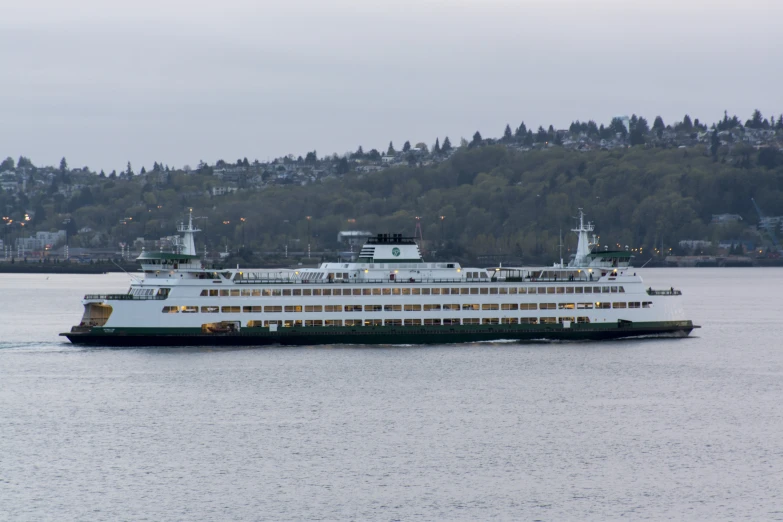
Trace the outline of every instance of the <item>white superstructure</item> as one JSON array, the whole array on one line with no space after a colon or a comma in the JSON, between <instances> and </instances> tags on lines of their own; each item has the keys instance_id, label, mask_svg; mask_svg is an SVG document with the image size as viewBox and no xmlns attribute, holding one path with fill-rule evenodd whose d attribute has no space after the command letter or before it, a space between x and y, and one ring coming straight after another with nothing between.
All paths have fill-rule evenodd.
<instances>
[{"instance_id":1,"label":"white superstructure","mask_svg":"<svg viewBox=\"0 0 783 522\"><path fill-rule=\"evenodd\" d=\"M397 235L377 235L365 243L356 262L342 263L326 262L317 268L291 269L205 269L196 252L192 219L177 229L184 235L178 253L144 253L139 257L142 273L123 295L85 295L85 312L81 327L102 327L105 332L123 328L176 329L200 329L205 332L265 327L275 332L278 328L317 326L395 326L561 324L565 329L579 323L656 322L685 320L677 290L651 291L629 265L630 255L626 252L590 251L588 234L593 230L580 213L579 242L575 257L569 264L540 268L518 267L464 267L457 263L424 261L414 240Z\"/></svg>"}]
</instances>

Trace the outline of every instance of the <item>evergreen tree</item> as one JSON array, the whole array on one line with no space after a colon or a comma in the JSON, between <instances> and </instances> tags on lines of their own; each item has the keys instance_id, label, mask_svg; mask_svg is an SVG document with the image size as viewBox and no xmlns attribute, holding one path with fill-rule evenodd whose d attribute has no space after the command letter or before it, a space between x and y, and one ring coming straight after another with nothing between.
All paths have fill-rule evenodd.
<instances>
[{"instance_id":1,"label":"evergreen tree","mask_svg":"<svg viewBox=\"0 0 783 522\"><path fill-rule=\"evenodd\" d=\"M719 131L728 130L732 129L739 126L740 124L739 120L735 114L732 118L728 118L727 111L724 111L724 119L717 124L717 128Z\"/></svg>"},{"instance_id":2,"label":"evergreen tree","mask_svg":"<svg viewBox=\"0 0 783 522\"><path fill-rule=\"evenodd\" d=\"M758 109L755 109L751 118L745 122L745 127L755 129L759 129L763 128L763 121L762 115Z\"/></svg>"},{"instance_id":3,"label":"evergreen tree","mask_svg":"<svg viewBox=\"0 0 783 522\"><path fill-rule=\"evenodd\" d=\"M519 141L524 140L524 139L527 134L527 128L524 122L523 121L517 129L516 128L515 136Z\"/></svg>"},{"instance_id":4,"label":"evergreen tree","mask_svg":"<svg viewBox=\"0 0 783 522\"><path fill-rule=\"evenodd\" d=\"M513 135L509 124L507 124L505 128L503 137L503 141L507 143L511 142L513 139Z\"/></svg>"},{"instance_id":5,"label":"evergreen tree","mask_svg":"<svg viewBox=\"0 0 783 522\"><path fill-rule=\"evenodd\" d=\"M470 147L474 147L479 146L482 144L482 137L478 130L477 130L473 136L472 140L469 145Z\"/></svg>"},{"instance_id":6,"label":"evergreen tree","mask_svg":"<svg viewBox=\"0 0 783 522\"><path fill-rule=\"evenodd\" d=\"M0 164L0 172L11 170L14 170L14 159L10 157L8 157L1 163Z\"/></svg>"},{"instance_id":7,"label":"evergreen tree","mask_svg":"<svg viewBox=\"0 0 783 522\"><path fill-rule=\"evenodd\" d=\"M393 143L394 142L390 141L387 151L387 155L390 156L394 156L396 152L394 148Z\"/></svg>"},{"instance_id":8,"label":"evergreen tree","mask_svg":"<svg viewBox=\"0 0 783 522\"><path fill-rule=\"evenodd\" d=\"M524 139L524 145L528 146L532 146L534 143L534 135L532 129L528 129Z\"/></svg>"},{"instance_id":9,"label":"evergreen tree","mask_svg":"<svg viewBox=\"0 0 783 522\"><path fill-rule=\"evenodd\" d=\"M106 175L103 169L100 172L99 177L102 178L106 178Z\"/></svg>"},{"instance_id":10,"label":"evergreen tree","mask_svg":"<svg viewBox=\"0 0 783 522\"><path fill-rule=\"evenodd\" d=\"M407 153L411 149L411 145L409 141L405 141L402 150L403 153Z\"/></svg>"},{"instance_id":11,"label":"evergreen tree","mask_svg":"<svg viewBox=\"0 0 783 522\"><path fill-rule=\"evenodd\" d=\"M315 150L307 153L305 158L304 161L306 164L315 164L317 161L317 154Z\"/></svg>"},{"instance_id":12,"label":"evergreen tree","mask_svg":"<svg viewBox=\"0 0 783 522\"><path fill-rule=\"evenodd\" d=\"M22 156L20 156L17 162L17 166L20 168L33 168L34 166L29 158Z\"/></svg>"},{"instance_id":13,"label":"evergreen tree","mask_svg":"<svg viewBox=\"0 0 783 522\"><path fill-rule=\"evenodd\" d=\"M452 150L452 146L448 136L446 136L444 140L443 144L441 148L442 152L446 153Z\"/></svg>"},{"instance_id":14,"label":"evergreen tree","mask_svg":"<svg viewBox=\"0 0 783 522\"><path fill-rule=\"evenodd\" d=\"M645 137L649 131L647 120L643 117L637 117L634 113L629 123L631 128L630 135L630 146L641 145L645 143Z\"/></svg>"},{"instance_id":15,"label":"evergreen tree","mask_svg":"<svg viewBox=\"0 0 783 522\"><path fill-rule=\"evenodd\" d=\"M439 138L436 138L436 141L434 146L433 147L432 152L435 154L439 154L441 151L440 143L439 142Z\"/></svg>"},{"instance_id":16,"label":"evergreen tree","mask_svg":"<svg viewBox=\"0 0 783 522\"><path fill-rule=\"evenodd\" d=\"M659 140L662 138L663 131L665 130L665 126L661 116L656 116L652 128Z\"/></svg>"},{"instance_id":17,"label":"evergreen tree","mask_svg":"<svg viewBox=\"0 0 783 522\"><path fill-rule=\"evenodd\" d=\"M544 143L548 140L548 136L547 131L542 127L544 126L539 126L538 130L536 134L536 142L540 143Z\"/></svg>"},{"instance_id":18,"label":"evergreen tree","mask_svg":"<svg viewBox=\"0 0 783 522\"><path fill-rule=\"evenodd\" d=\"M618 134L625 139L628 133L628 129L620 118L613 118L608 128L607 128L612 137Z\"/></svg>"},{"instance_id":19,"label":"evergreen tree","mask_svg":"<svg viewBox=\"0 0 783 522\"><path fill-rule=\"evenodd\" d=\"M146 174L146 171L144 166L142 166L140 173L142 175Z\"/></svg>"},{"instance_id":20,"label":"evergreen tree","mask_svg":"<svg viewBox=\"0 0 783 522\"><path fill-rule=\"evenodd\" d=\"M109 179L116 179L117 177L117 175L116 170L113 170L109 176Z\"/></svg>"},{"instance_id":21,"label":"evergreen tree","mask_svg":"<svg viewBox=\"0 0 783 522\"><path fill-rule=\"evenodd\" d=\"M134 176L134 171L133 173L131 162L129 161L128 160L126 172L127 177L131 178L132 177Z\"/></svg>"},{"instance_id":22,"label":"evergreen tree","mask_svg":"<svg viewBox=\"0 0 783 522\"><path fill-rule=\"evenodd\" d=\"M710 147L710 153L714 160L717 160L718 155L718 151L720 144L720 139L718 134L717 127L713 132L711 136Z\"/></svg>"},{"instance_id":23,"label":"evergreen tree","mask_svg":"<svg viewBox=\"0 0 783 522\"><path fill-rule=\"evenodd\" d=\"M246 156L245 158L244 156L242 164L245 168L248 168L250 165L248 160Z\"/></svg>"},{"instance_id":24,"label":"evergreen tree","mask_svg":"<svg viewBox=\"0 0 783 522\"><path fill-rule=\"evenodd\" d=\"M341 157L337 163L336 168L337 175L338 174L344 174L348 172L349 172L350 168L347 158L343 157Z\"/></svg>"},{"instance_id":25,"label":"evergreen tree","mask_svg":"<svg viewBox=\"0 0 783 522\"><path fill-rule=\"evenodd\" d=\"M62 157L59 167L60 172L64 172L68 170L68 167L67 162L65 157Z\"/></svg>"}]
</instances>

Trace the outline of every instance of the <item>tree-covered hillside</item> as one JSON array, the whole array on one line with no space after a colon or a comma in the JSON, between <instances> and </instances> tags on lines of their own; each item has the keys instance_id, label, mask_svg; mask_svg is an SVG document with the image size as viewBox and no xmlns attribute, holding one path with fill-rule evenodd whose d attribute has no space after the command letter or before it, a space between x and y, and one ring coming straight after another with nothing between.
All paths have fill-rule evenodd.
<instances>
[{"instance_id":1,"label":"tree-covered hillside","mask_svg":"<svg viewBox=\"0 0 783 522\"><path fill-rule=\"evenodd\" d=\"M750 200L753 196L768 216L783 215L783 154L779 150L738 145L714 155L708 146L673 149L637 147L580 152L557 147L522 152L503 145L462 147L446 161L426 166L399 166L376 172L355 172L326 176L306 185L274 184L258 189L213 196L216 179L209 173L155 170L141 175L110 178L72 172L60 175L59 184L80 187L69 196L54 189L34 200L9 193L0 193L0 207L16 213L32 208L34 218L26 225L40 231L68 227L71 246L114 245L141 237L150 240L173 234L175 225L192 206L195 216L208 218L199 222L210 250L240 249L243 244L261 258L283 250L287 243L291 251L305 251L309 236L313 251L345 249L336 243L338 231L352 229L413 234L418 215L430 257L456 257L464 260L486 255L511 257L525 261L550 262L558 257L558 238L561 228L567 249L575 246L570 231L579 207L596 223L601 244L654 252L655 247L673 248L682 239L761 239L754 228L758 220ZM719 226L709 224L713 214L734 213L743 216L743 223Z\"/></svg>"}]
</instances>

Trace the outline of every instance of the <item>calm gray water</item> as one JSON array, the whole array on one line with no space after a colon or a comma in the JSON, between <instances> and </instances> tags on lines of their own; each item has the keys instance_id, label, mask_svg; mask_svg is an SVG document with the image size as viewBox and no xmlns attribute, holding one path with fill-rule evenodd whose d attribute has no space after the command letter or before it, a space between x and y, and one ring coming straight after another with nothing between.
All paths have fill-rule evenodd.
<instances>
[{"instance_id":1,"label":"calm gray water","mask_svg":"<svg viewBox=\"0 0 783 522\"><path fill-rule=\"evenodd\" d=\"M79 320L83 293L126 290L127 275L72 276L0 275L0 520L608 520L783 520L783 327L781 321L783 269L686 269L642 271L652 286L682 288L691 318L704 327L689 339L519 345L499 343L428 347L340 347L237 349L86 349L73 347L56 336Z\"/></svg>"}]
</instances>

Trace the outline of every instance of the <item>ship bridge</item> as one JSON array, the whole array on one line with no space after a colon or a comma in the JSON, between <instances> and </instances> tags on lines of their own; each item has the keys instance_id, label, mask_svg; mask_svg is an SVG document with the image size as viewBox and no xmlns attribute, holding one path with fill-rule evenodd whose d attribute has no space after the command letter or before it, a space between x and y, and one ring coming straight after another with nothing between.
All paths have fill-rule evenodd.
<instances>
[{"instance_id":1,"label":"ship bridge","mask_svg":"<svg viewBox=\"0 0 783 522\"><path fill-rule=\"evenodd\" d=\"M422 256L418 246L413 238L402 237L402 234L377 234L377 237L369 238L362 248L357 261L359 263L419 263L423 262Z\"/></svg>"},{"instance_id":2,"label":"ship bridge","mask_svg":"<svg viewBox=\"0 0 783 522\"><path fill-rule=\"evenodd\" d=\"M143 272L156 272L174 270L184 271L187 270L201 270L203 267L199 256L177 253L153 252L144 252L136 259L141 265Z\"/></svg>"}]
</instances>

